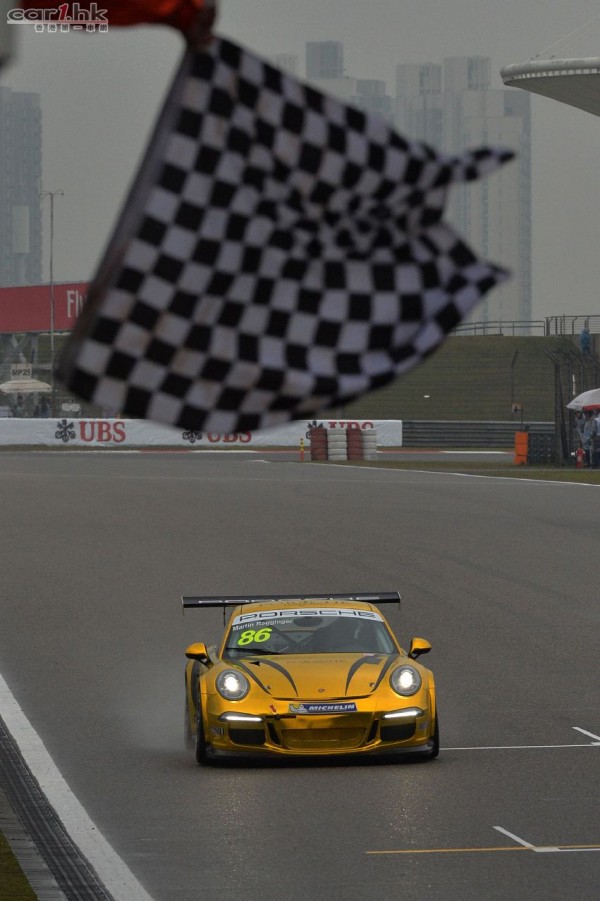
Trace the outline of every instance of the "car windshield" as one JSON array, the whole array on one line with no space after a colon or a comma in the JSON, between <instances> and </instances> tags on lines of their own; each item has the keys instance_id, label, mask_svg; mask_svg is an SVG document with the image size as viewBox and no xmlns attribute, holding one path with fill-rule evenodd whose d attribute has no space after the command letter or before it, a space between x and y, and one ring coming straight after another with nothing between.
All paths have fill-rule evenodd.
<instances>
[{"instance_id":1,"label":"car windshield","mask_svg":"<svg viewBox=\"0 0 600 901\"><path fill-rule=\"evenodd\" d=\"M246 656L269 654L381 653L388 654L398 651L382 616L376 611L352 608L324 608L320 610L280 610L241 614L233 619L225 641L224 656L230 659Z\"/></svg>"}]
</instances>

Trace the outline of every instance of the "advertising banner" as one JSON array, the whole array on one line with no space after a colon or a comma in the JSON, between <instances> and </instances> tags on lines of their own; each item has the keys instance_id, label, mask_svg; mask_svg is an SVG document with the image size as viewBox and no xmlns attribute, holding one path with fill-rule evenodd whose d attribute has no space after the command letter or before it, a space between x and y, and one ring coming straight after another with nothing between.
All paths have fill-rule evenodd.
<instances>
[{"instance_id":1,"label":"advertising banner","mask_svg":"<svg viewBox=\"0 0 600 901\"><path fill-rule=\"evenodd\" d=\"M45 284L32 286L6 287L0 288L0 334L39 332L47 332L51 331L52 311L51 285ZM55 283L53 288L54 300L54 331L71 331L84 303L88 288L88 283L83 283Z\"/></svg>"},{"instance_id":2,"label":"advertising banner","mask_svg":"<svg viewBox=\"0 0 600 901\"><path fill-rule=\"evenodd\" d=\"M225 448L236 450L250 450L272 447L299 448L302 439L308 448L309 428L318 425L334 428L376 429L378 446L397 447L402 446L402 421L347 421L343 420L299 421L277 428L259 431L224 434L176 429L142 420L120 419L53 418L43 419L0 418L0 446L26 446L72 448L84 447L101 449L172 448L204 449Z\"/></svg>"}]
</instances>

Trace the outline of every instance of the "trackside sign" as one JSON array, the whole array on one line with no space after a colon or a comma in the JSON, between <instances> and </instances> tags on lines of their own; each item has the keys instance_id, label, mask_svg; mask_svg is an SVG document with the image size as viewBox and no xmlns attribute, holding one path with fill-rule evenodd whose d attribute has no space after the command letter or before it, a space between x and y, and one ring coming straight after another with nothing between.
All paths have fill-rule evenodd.
<instances>
[{"instance_id":1,"label":"trackside sign","mask_svg":"<svg viewBox=\"0 0 600 901\"><path fill-rule=\"evenodd\" d=\"M30 286L8 287L0 288L0 334L40 332L50 332L52 323L52 297L50 284ZM83 306L87 294L88 282L79 283L55 283L53 287L54 301L54 330L59 331L71 331Z\"/></svg>"},{"instance_id":2,"label":"trackside sign","mask_svg":"<svg viewBox=\"0 0 600 901\"><path fill-rule=\"evenodd\" d=\"M298 421L282 427L254 432L218 433L177 429L141 420L119 419L94 419L60 416L41 419L0 418L0 446L90 447L112 449L128 448L173 447L193 449L228 448L234 450L250 450L268 447L299 447L302 439L308 448L307 435L312 422ZM399 447L402 443L402 421L368 421L351 424L346 421L331 420L322 423L330 428L376 428L378 446Z\"/></svg>"}]
</instances>

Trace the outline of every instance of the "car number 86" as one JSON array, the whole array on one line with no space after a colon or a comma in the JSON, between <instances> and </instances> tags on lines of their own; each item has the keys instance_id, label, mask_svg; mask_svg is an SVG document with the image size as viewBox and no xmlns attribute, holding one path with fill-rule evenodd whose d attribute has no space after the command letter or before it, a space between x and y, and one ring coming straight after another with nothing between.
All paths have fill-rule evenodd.
<instances>
[{"instance_id":1,"label":"car number 86","mask_svg":"<svg viewBox=\"0 0 600 901\"><path fill-rule=\"evenodd\" d=\"M270 628L263 628L257 631L253 630L247 630L243 632L237 642L238 646L246 645L254 642L259 643L267 641L271 635L272 629Z\"/></svg>"}]
</instances>

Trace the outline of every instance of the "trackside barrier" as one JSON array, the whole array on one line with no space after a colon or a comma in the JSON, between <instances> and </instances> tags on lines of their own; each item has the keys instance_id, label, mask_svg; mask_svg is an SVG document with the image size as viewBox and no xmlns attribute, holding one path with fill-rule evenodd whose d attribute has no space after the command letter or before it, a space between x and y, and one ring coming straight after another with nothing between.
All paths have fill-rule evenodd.
<instances>
[{"instance_id":1,"label":"trackside barrier","mask_svg":"<svg viewBox=\"0 0 600 901\"><path fill-rule=\"evenodd\" d=\"M528 461L528 432L515 432L515 442L514 463L517 465L525 465Z\"/></svg>"},{"instance_id":2,"label":"trackside barrier","mask_svg":"<svg viewBox=\"0 0 600 901\"><path fill-rule=\"evenodd\" d=\"M556 442L555 435L546 432L536 431L520 431L515 433L515 445L514 462L516 465L537 464L551 464L555 462L555 454Z\"/></svg>"},{"instance_id":3,"label":"trackside barrier","mask_svg":"<svg viewBox=\"0 0 600 901\"><path fill-rule=\"evenodd\" d=\"M555 422L537 422L528 421L519 423L515 421L469 420L465 421L453 420L404 420L402 447L407 448L488 448L509 449L514 447L515 434L517 430L553 435L555 431Z\"/></svg>"},{"instance_id":4,"label":"trackside barrier","mask_svg":"<svg viewBox=\"0 0 600 901\"><path fill-rule=\"evenodd\" d=\"M556 444L554 435L550 435L530 432L528 441L527 464L553 464L555 461L555 452Z\"/></svg>"},{"instance_id":5,"label":"trackside barrier","mask_svg":"<svg viewBox=\"0 0 600 901\"><path fill-rule=\"evenodd\" d=\"M376 446L369 449L374 454L378 448L402 447L407 448L514 448L516 423L510 421L504 422L409 420L394 419L352 420L325 419L318 421L299 420L276 428L252 432L223 433L176 429L137 419L80 419L76 417L54 417L50 419L11 419L0 416L0 447L90 447L112 449L129 448L166 447L201 449L220 448L243 450L265 447L288 447L298 449L303 439L308 450L310 429L322 427L324 436L328 429L359 429L364 443L369 443L369 430L376 430ZM554 435L554 422L530 422L521 427L521 431L544 435Z\"/></svg>"},{"instance_id":6,"label":"trackside barrier","mask_svg":"<svg viewBox=\"0 0 600 901\"><path fill-rule=\"evenodd\" d=\"M24 447L28 446L66 448L72 447L121 448L169 447L194 449L227 448L241 450L269 447L298 448L302 439L309 448L311 428L322 429L324 439L328 430L360 430L365 453L376 453L376 448L509 448L514 447L516 426L514 422L475 421L329 420L298 421L279 427L254 432L222 433L171 428L146 421L116 418L88 419L73 417L56 417L45 419L20 419L0 417L0 447ZM529 422L519 430L537 436L554 436L554 422ZM369 442L369 430L376 432L376 446L366 449ZM347 453L354 453L356 449L347 443Z\"/></svg>"},{"instance_id":7,"label":"trackside barrier","mask_svg":"<svg viewBox=\"0 0 600 901\"><path fill-rule=\"evenodd\" d=\"M348 453L347 429L361 433L376 429L381 444L388 447L400 447L402 443L402 420L352 422L329 420L318 423L314 421L297 421L281 427L253 432L223 433L176 429L142 420L55 418L44 419L0 418L0 447L48 447L65 449L82 447L100 449L168 448L196 449L227 448L233 450L248 450L271 447L298 448L302 440L307 441L313 428L321 429L324 437L328 431L336 435L333 442L338 452L343 449ZM354 452L354 445L349 452Z\"/></svg>"},{"instance_id":8,"label":"trackside barrier","mask_svg":"<svg viewBox=\"0 0 600 901\"><path fill-rule=\"evenodd\" d=\"M375 428L369 427L363 429L354 427L334 428L326 428L322 426L310 428L309 435L311 461L329 461L334 462L358 460L371 460L377 457L377 432Z\"/></svg>"}]
</instances>

